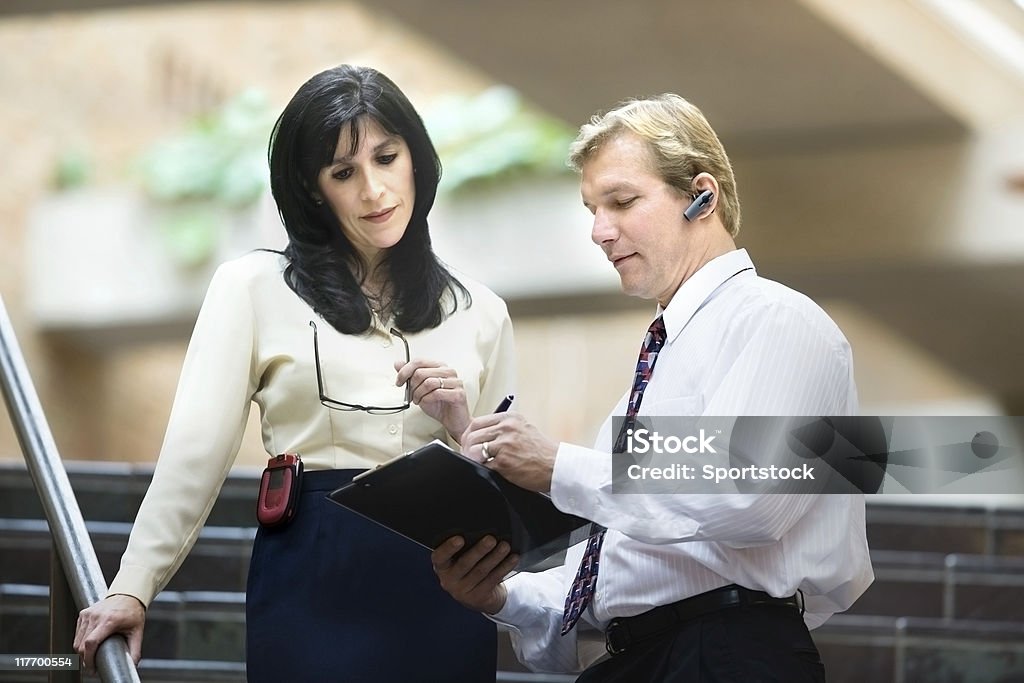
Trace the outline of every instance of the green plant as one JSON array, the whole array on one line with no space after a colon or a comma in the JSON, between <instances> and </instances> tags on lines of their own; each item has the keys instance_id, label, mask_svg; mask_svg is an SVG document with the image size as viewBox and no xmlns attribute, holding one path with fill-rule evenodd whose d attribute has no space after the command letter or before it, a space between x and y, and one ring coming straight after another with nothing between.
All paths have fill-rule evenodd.
<instances>
[{"instance_id":1,"label":"green plant","mask_svg":"<svg viewBox=\"0 0 1024 683\"><path fill-rule=\"evenodd\" d=\"M225 104L222 108L193 120L182 133L157 141L144 153L138 165L143 189L150 198L167 206L159 227L173 256L184 265L198 265L210 258L217 247L219 227L230 210L244 208L255 203L268 186L266 147L275 117L267 98L262 92L249 89Z\"/></svg>"},{"instance_id":2,"label":"green plant","mask_svg":"<svg viewBox=\"0 0 1024 683\"><path fill-rule=\"evenodd\" d=\"M51 181L52 187L58 191L66 191L78 188L88 184L93 172L93 161L90 154L84 148L76 146L63 149L57 159Z\"/></svg>"},{"instance_id":3,"label":"green plant","mask_svg":"<svg viewBox=\"0 0 1024 683\"><path fill-rule=\"evenodd\" d=\"M564 174L569 172L566 161L568 147L574 136L574 131L564 123L529 109L515 90L504 86L494 86L475 96L446 96L437 101L425 116L425 122L444 165L444 172L440 191L455 194L481 185L498 183L515 176Z\"/></svg>"},{"instance_id":4,"label":"green plant","mask_svg":"<svg viewBox=\"0 0 1024 683\"><path fill-rule=\"evenodd\" d=\"M258 90L247 90L218 110L194 120L183 133L155 142L143 156L140 164L143 186L150 197L161 201L208 200L234 207L249 205L260 196L267 184L266 146L275 117L266 96Z\"/></svg>"}]
</instances>

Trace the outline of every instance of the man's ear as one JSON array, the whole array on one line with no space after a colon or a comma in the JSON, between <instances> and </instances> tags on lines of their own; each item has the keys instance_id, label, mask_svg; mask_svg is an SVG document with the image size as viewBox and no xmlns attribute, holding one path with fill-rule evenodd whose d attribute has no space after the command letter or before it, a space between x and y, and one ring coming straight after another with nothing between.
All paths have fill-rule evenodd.
<instances>
[{"instance_id":1,"label":"man's ear","mask_svg":"<svg viewBox=\"0 0 1024 683\"><path fill-rule=\"evenodd\" d=\"M691 222L703 216L708 215L713 212L717 204L718 184L714 177L710 173L702 172L694 178L690 196L692 201L684 211L683 216L687 222Z\"/></svg>"},{"instance_id":2,"label":"man's ear","mask_svg":"<svg viewBox=\"0 0 1024 683\"><path fill-rule=\"evenodd\" d=\"M705 208L714 201L715 195L712 190L705 190L693 196L693 202L683 211L683 216L688 222L692 222L705 212Z\"/></svg>"}]
</instances>

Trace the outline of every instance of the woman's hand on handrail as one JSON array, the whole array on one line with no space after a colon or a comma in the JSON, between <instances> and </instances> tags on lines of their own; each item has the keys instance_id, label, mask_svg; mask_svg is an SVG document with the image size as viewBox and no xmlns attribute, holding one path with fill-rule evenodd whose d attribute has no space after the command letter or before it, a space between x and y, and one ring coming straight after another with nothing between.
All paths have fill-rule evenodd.
<instances>
[{"instance_id":1,"label":"woman's hand on handrail","mask_svg":"<svg viewBox=\"0 0 1024 683\"><path fill-rule=\"evenodd\" d=\"M119 634L125 637L131 657L137 666L141 656L141 647L146 611L144 606L136 597L116 593L80 612L77 624L73 647L81 655L83 664L87 671L95 671L95 658L98 647L111 635Z\"/></svg>"}]
</instances>

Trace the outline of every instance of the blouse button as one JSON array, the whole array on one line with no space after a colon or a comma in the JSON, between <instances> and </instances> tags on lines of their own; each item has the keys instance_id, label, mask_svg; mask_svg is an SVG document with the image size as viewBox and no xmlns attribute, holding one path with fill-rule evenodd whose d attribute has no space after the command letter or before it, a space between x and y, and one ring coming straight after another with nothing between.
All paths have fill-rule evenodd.
<instances>
[{"instance_id":1,"label":"blouse button","mask_svg":"<svg viewBox=\"0 0 1024 683\"><path fill-rule=\"evenodd\" d=\"M393 424L390 424L388 428L388 432L393 435L397 433L398 429L397 425Z\"/></svg>"},{"instance_id":2,"label":"blouse button","mask_svg":"<svg viewBox=\"0 0 1024 683\"><path fill-rule=\"evenodd\" d=\"M387 340L382 341L382 347L385 348L390 348L392 345L392 341L389 339L385 339Z\"/></svg>"}]
</instances>

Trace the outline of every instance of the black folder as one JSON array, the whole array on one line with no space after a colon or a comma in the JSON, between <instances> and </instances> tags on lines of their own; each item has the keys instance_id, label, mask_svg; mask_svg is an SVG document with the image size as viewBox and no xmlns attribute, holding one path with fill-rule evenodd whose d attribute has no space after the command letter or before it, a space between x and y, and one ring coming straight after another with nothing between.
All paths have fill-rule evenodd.
<instances>
[{"instance_id":1,"label":"black folder","mask_svg":"<svg viewBox=\"0 0 1024 683\"><path fill-rule=\"evenodd\" d=\"M435 441L359 475L349 483L329 494L331 500L431 550L452 536L464 536L468 547L487 535L506 541L520 558L514 571L528 570L590 535L592 524L588 520L560 511L546 495L521 488L495 472L453 450L440 441Z\"/></svg>"}]
</instances>

